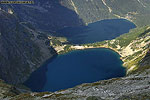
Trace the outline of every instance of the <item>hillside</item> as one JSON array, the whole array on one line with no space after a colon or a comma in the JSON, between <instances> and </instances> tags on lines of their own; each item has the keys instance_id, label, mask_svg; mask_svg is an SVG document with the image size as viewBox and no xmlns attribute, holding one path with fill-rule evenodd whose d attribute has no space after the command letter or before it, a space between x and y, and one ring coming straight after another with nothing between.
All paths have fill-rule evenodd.
<instances>
[{"instance_id":1,"label":"hillside","mask_svg":"<svg viewBox=\"0 0 150 100\"><path fill-rule=\"evenodd\" d=\"M82 20L78 18L78 15L73 11L63 6L59 3L59 0L35 0L35 4L31 5L0 5L0 8L5 11L8 12L8 10L12 12L15 16L17 16L20 21L23 22L30 22L36 29L48 32L54 32L59 29L69 26L76 26L83 25Z\"/></svg>"},{"instance_id":2,"label":"hillside","mask_svg":"<svg viewBox=\"0 0 150 100\"><path fill-rule=\"evenodd\" d=\"M29 28L27 24L20 23L17 17L15 16L0 10L0 62L0 78L4 80L9 83L16 84L24 82L34 70L38 68L42 63L56 53L52 51L55 51L48 45L45 44L45 43L48 39L44 37L43 39L38 38L43 34L35 30Z\"/></svg>"},{"instance_id":3,"label":"hillside","mask_svg":"<svg viewBox=\"0 0 150 100\"><path fill-rule=\"evenodd\" d=\"M137 25L137 26L150 25L150 21L148 20L150 16L150 1L148 0L81 0L60 0L62 4L66 7L75 11L79 16L79 18L83 19L83 22L87 24L90 23L100 20L107 19L118 18L122 18L127 19L131 21Z\"/></svg>"}]
</instances>

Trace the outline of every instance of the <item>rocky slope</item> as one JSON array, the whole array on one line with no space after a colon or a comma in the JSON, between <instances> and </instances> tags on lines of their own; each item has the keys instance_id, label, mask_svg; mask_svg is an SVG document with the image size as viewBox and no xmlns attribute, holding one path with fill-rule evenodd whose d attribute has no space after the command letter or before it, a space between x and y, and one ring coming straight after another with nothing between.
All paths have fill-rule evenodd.
<instances>
[{"instance_id":1,"label":"rocky slope","mask_svg":"<svg viewBox=\"0 0 150 100\"><path fill-rule=\"evenodd\" d=\"M12 13L18 17L21 22L30 22L36 29L49 32L53 32L59 29L69 26L76 26L83 25L83 23L81 19L79 19L78 15L73 11L63 6L59 3L59 0L34 0L35 4L23 5L24 4L18 5L0 5L0 8L6 11L8 11Z\"/></svg>"},{"instance_id":2,"label":"rocky slope","mask_svg":"<svg viewBox=\"0 0 150 100\"><path fill-rule=\"evenodd\" d=\"M49 45L48 46L44 43L48 40L47 38L39 39L41 38L37 38L43 34L41 33L40 33L35 30L31 29L24 23L24 24L19 21L17 17L4 11L0 10L0 78L4 80L9 83L15 84L24 82L27 79L31 72L32 72L40 66L43 62L49 58L54 54L53 49L51 49Z\"/></svg>"},{"instance_id":3,"label":"rocky slope","mask_svg":"<svg viewBox=\"0 0 150 100\"><path fill-rule=\"evenodd\" d=\"M83 22L88 23L86 24L100 20L106 19L119 18L124 18L129 20L133 22L138 26L148 25L149 24L150 26L150 21L148 20L150 16L150 1L148 0L60 0L62 4L63 5L68 8L73 10L78 14L81 19L83 19Z\"/></svg>"},{"instance_id":4,"label":"rocky slope","mask_svg":"<svg viewBox=\"0 0 150 100\"><path fill-rule=\"evenodd\" d=\"M33 93L23 94L13 97L13 99L12 100L34 100L149 100L150 98L150 70L146 70L144 73L138 74L133 74L129 76L123 78L113 79L102 81L90 84L83 84L73 88L52 93L44 92L46 93Z\"/></svg>"}]
</instances>

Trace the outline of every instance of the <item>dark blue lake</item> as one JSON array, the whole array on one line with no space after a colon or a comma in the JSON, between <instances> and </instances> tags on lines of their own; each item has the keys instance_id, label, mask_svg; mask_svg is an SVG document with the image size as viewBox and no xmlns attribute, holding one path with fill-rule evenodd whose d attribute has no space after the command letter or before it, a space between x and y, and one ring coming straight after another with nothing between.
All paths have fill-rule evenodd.
<instances>
[{"instance_id":1,"label":"dark blue lake","mask_svg":"<svg viewBox=\"0 0 150 100\"><path fill-rule=\"evenodd\" d=\"M48 61L42 66L34 72L32 74L30 77L24 84L30 88L34 91L40 92L45 91L56 91L58 90L70 88L83 83L88 83L95 82L101 80L125 76L126 72L124 67L122 67L122 62L119 55L113 51L109 49L99 48L100 49L95 49L79 50L70 52L62 55L58 55ZM93 43L94 42L106 40L113 39L121 35L122 34L129 32L129 30L136 27L134 24L126 20L122 19L114 19L110 20L105 20L93 23L88 25L89 26L72 27L68 27L58 31L60 33L55 35L60 36L66 36L70 43L75 44Z\"/></svg>"},{"instance_id":2,"label":"dark blue lake","mask_svg":"<svg viewBox=\"0 0 150 100\"><path fill-rule=\"evenodd\" d=\"M50 63L42 67L33 73L29 79L25 84L25 85L29 87L34 91L56 91L58 90L70 88L83 83L88 83L95 82L101 80L124 76L126 72L124 67L122 67L122 62L119 55L113 51L109 49L100 48L98 49L90 49L73 51L66 54L56 56Z\"/></svg>"},{"instance_id":3,"label":"dark blue lake","mask_svg":"<svg viewBox=\"0 0 150 100\"><path fill-rule=\"evenodd\" d=\"M92 43L100 41L113 39L121 35L121 34L128 33L130 29L137 27L135 26L136 25L127 20L123 19L112 19L108 20L104 20L89 24L88 26L72 27L67 27L56 32L60 33L56 36L62 36L67 37L68 41L71 43L75 44L79 44Z\"/></svg>"}]
</instances>

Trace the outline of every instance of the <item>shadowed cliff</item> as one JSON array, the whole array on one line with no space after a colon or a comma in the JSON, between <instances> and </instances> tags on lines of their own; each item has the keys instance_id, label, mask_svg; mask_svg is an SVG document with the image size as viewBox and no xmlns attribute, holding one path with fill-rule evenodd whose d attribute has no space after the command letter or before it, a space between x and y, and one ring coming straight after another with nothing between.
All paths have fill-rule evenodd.
<instances>
[{"instance_id":1,"label":"shadowed cliff","mask_svg":"<svg viewBox=\"0 0 150 100\"><path fill-rule=\"evenodd\" d=\"M76 26L83 25L83 23L81 19L79 19L78 15L72 10L69 9L65 7L60 4L59 0L35 0L35 4L31 5L0 5L1 8L6 10L6 12L8 8L12 9L14 13L19 19L20 21L25 22L29 22L33 24L36 28L40 30L40 29L46 31L54 31L58 29L61 29L68 26Z\"/></svg>"},{"instance_id":2,"label":"shadowed cliff","mask_svg":"<svg viewBox=\"0 0 150 100\"><path fill-rule=\"evenodd\" d=\"M39 33L35 31L20 23L16 16L10 14L4 11L1 11L0 9L0 78L4 80L9 83L14 83L12 84L20 83L24 82L30 74L32 72L37 68L41 65L40 64L46 60L56 53L54 51L50 46L48 46L44 43L49 39L45 38L42 40L38 39Z\"/></svg>"}]
</instances>

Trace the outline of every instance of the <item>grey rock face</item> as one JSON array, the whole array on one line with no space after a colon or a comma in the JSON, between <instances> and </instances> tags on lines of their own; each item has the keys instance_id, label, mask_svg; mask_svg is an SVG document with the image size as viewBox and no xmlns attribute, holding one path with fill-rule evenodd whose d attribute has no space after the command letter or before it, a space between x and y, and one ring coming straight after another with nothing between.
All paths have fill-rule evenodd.
<instances>
[{"instance_id":1,"label":"grey rock face","mask_svg":"<svg viewBox=\"0 0 150 100\"><path fill-rule=\"evenodd\" d=\"M147 75L143 73L139 74L138 73L130 75L126 77L120 78L116 78L108 80L100 81L95 83L85 84L80 85L66 90L62 90L57 92L52 93L48 92L40 93L31 93L18 95L14 97L13 98L12 96L13 100L20 98L18 99L25 100L31 99L34 100L127 100L149 100L150 98L150 70Z\"/></svg>"}]
</instances>

